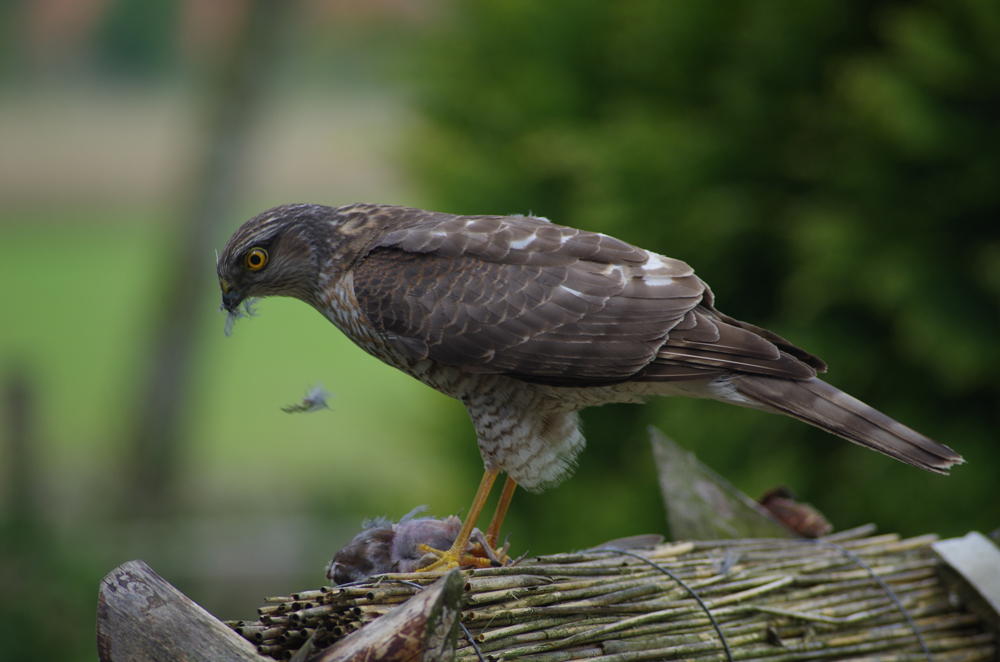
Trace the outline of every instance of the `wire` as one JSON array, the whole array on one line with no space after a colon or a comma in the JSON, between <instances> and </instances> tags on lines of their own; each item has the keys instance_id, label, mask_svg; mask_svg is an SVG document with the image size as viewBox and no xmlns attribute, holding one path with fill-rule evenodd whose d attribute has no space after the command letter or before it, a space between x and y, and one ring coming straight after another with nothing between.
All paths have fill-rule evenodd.
<instances>
[{"instance_id":1,"label":"wire","mask_svg":"<svg viewBox=\"0 0 1000 662\"><path fill-rule=\"evenodd\" d=\"M674 574L661 565L647 558L632 552L623 549L609 548L604 548L598 551L607 551L631 556L649 564L668 576L679 584L691 594L699 604L708 616L712 624L719 636L729 662L735 662L727 641L718 622L700 596L687 584Z\"/></svg>"},{"instance_id":2,"label":"wire","mask_svg":"<svg viewBox=\"0 0 1000 662\"><path fill-rule=\"evenodd\" d=\"M909 612L902 604L895 592L875 573L873 569L860 558L845 548L830 541L819 539L801 539L799 542L820 544L838 550L868 572L871 576L887 594L900 611L913 631L928 662L933 662L933 657L923 637L920 629L912 618Z\"/></svg>"}]
</instances>

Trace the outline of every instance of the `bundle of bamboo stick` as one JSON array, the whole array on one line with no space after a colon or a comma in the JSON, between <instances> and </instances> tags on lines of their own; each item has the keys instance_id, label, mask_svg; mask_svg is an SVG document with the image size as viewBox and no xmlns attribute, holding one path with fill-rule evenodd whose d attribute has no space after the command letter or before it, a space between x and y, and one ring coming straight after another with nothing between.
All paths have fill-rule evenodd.
<instances>
[{"instance_id":1,"label":"bundle of bamboo stick","mask_svg":"<svg viewBox=\"0 0 1000 662\"><path fill-rule=\"evenodd\" d=\"M971 614L962 611L937 572L940 562L929 547L935 535L901 540L898 535L872 535L874 527L862 527L817 541L754 539L674 543L636 551L605 550L537 557L514 566L466 571L463 625L455 657L458 661L520 659L532 662L560 662L577 659L613 662L682 658L702 661L747 660L782 662L825 658L891 662L932 659L938 662L968 662L995 659L996 643ZM383 574L362 585L345 585L267 599L257 622L228 622L231 627L258 646L258 650L277 659L289 659L317 630L316 644L327 646L389 611L438 578L442 573Z\"/></svg>"}]
</instances>

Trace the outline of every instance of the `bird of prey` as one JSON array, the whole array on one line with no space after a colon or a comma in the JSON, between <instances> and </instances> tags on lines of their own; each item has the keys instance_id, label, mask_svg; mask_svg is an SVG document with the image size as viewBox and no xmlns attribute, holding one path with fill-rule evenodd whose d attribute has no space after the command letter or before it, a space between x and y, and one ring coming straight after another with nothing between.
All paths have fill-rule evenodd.
<instances>
[{"instance_id":1,"label":"bird of prey","mask_svg":"<svg viewBox=\"0 0 1000 662\"><path fill-rule=\"evenodd\" d=\"M495 546L504 514L517 484L537 492L566 478L584 444L577 411L612 402L639 402L653 395L707 398L793 417L917 467L941 474L962 460L961 456L815 377L826 369L825 362L769 331L730 317L716 309L711 289L686 264L602 234L562 226L531 216L460 216L389 205L355 204L334 208L309 203L275 207L249 220L231 236L217 264L224 309L233 314L249 298L277 295L294 297L310 304L368 353L465 404L475 428L486 471L459 536L433 568L457 564L497 475L506 471L507 481L486 537Z\"/></svg>"}]
</instances>

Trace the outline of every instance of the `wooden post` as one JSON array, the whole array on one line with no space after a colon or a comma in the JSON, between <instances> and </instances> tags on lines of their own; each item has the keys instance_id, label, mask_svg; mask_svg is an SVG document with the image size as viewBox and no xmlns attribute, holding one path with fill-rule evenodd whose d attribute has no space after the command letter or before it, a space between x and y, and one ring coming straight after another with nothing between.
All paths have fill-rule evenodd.
<instances>
[{"instance_id":1,"label":"wooden post","mask_svg":"<svg viewBox=\"0 0 1000 662\"><path fill-rule=\"evenodd\" d=\"M800 537L775 518L757 503L737 489L715 472L654 427L650 426L649 431L672 538L676 540L704 540L746 538L794 538Z\"/></svg>"},{"instance_id":2,"label":"wooden post","mask_svg":"<svg viewBox=\"0 0 1000 662\"><path fill-rule=\"evenodd\" d=\"M381 662L447 662L453 658L456 646L459 621L462 611L464 579L458 570L453 570L418 594L384 616L340 641L312 662L346 662L354 660L377 660Z\"/></svg>"},{"instance_id":3,"label":"wooden post","mask_svg":"<svg viewBox=\"0 0 1000 662\"><path fill-rule=\"evenodd\" d=\"M259 655L255 647L159 576L145 562L136 560L121 565L102 579L99 596L97 623L97 643L100 662L129 662L136 660L203 662L268 662L269 658Z\"/></svg>"}]
</instances>

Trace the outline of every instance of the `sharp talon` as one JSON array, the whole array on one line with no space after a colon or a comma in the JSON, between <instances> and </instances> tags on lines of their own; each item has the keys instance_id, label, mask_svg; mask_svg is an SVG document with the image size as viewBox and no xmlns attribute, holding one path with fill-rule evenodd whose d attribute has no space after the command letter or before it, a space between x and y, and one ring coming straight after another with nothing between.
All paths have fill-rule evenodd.
<instances>
[{"instance_id":1,"label":"sharp talon","mask_svg":"<svg viewBox=\"0 0 1000 662\"><path fill-rule=\"evenodd\" d=\"M505 556L508 551L510 547L509 539L510 535L509 533L504 541L503 545L498 551L500 552L499 556Z\"/></svg>"},{"instance_id":2,"label":"sharp talon","mask_svg":"<svg viewBox=\"0 0 1000 662\"><path fill-rule=\"evenodd\" d=\"M473 530L471 537L471 539L475 541L485 556L491 563L491 564L499 562L494 552L491 548L484 534L478 528Z\"/></svg>"},{"instance_id":3,"label":"sharp talon","mask_svg":"<svg viewBox=\"0 0 1000 662\"><path fill-rule=\"evenodd\" d=\"M492 549L485 535L478 529L474 529L471 538L477 542L477 547L481 548L486 557L489 561L491 567L504 567L511 561L506 553L509 548L509 543L505 540L504 546L497 550Z\"/></svg>"}]
</instances>

